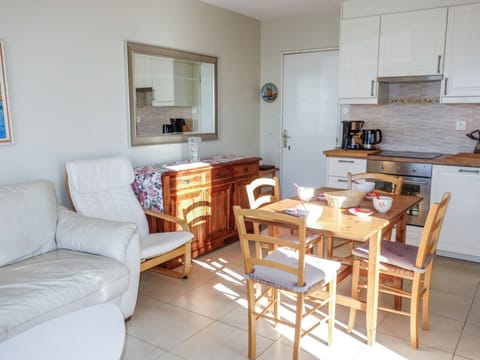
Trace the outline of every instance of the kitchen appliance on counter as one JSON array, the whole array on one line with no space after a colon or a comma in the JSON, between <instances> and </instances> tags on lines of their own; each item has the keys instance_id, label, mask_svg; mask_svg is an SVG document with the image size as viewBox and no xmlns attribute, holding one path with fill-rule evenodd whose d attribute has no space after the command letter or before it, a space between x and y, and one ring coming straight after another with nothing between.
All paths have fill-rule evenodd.
<instances>
[{"instance_id":1,"label":"kitchen appliance on counter","mask_svg":"<svg viewBox=\"0 0 480 360\"><path fill-rule=\"evenodd\" d=\"M351 149L355 150L362 149L362 128L364 124L364 121L356 120L354 121L342 121L343 128L342 133L342 149Z\"/></svg>"},{"instance_id":2,"label":"kitchen appliance on counter","mask_svg":"<svg viewBox=\"0 0 480 360\"><path fill-rule=\"evenodd\" d=\"M465 135L472 139L477 141L477 143L474 150L474 153L480 153L480 129L477 129Z\"/></svg>"},{"instance_id":3,"label":"kitchen appliance on counter","mask_svg":"<svg viewBox=\"0 0 480 360\"><path fill-rule=\"evenodd\" d=\"M185 119L183 118L170 118L170 120L173 130L174 133L183 133L183 128L185 125Z\"/></svg>"},{"instance_id":4,"label":"kitchen appliance on counter","mask_svg":"<svg viewBox=\"0 0 480 360\"><path fill-rule=\"evenodd\" d=\"M363 129L362 132L362 148L368 150L373 150L377 149L377 145L382 141L382 133L380 129Z\"/></svg>"},{"instance_id":5,"label":"kitchen appliance on counter","mask_svg":"<svg viewBox=\"0 0 480 360\"><path fill-rule=\"evenodd\" d=\"M367 172L373 172L386 174L390 175L401 176L403 179L402 195L408 195L419 196L424 199L414 207L410 209L407 215L407 225L419 226L423 227L430 207L430 197L431 181L433 165L428 163L415 162L415 158L420 159L434 159L442 154L436 153L428 153L405 151L396 151L384 150L375 156L385 157L406 158L401 161L394 161L391 159L379 160L367 159ZM391 192L391 184L378 181L376 181L376 188Z\"/></svg>"}]
</instances>

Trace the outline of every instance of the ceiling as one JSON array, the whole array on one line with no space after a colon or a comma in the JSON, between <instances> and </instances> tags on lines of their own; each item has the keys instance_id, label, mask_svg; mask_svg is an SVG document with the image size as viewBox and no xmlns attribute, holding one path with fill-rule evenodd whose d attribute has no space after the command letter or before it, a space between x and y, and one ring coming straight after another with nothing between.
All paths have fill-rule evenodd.
<instances>
[{"instance_id":1,"label":"ceiling","mask_svg":"<svg viewBox=\"0 0 480 360\"><path fill-rule=\"evenodd\" d=\"M268 20L277 18L310 14L336 10L340 9L340 0L200 0L200 1L245 15L260 20Z\"/></svg>"}]
</instances>

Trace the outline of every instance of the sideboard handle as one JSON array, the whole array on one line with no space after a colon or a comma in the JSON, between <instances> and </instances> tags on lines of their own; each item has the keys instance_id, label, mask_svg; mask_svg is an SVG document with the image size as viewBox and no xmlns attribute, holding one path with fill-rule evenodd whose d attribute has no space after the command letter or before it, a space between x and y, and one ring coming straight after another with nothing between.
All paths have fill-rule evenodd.
<instances>
[{"instance_id":1,"label":"sideboard handle","mask_svg":"<svg viewBox=\"0 0 480 360\"><path fill-rule=\"evenodd\" d=\"M183 182L184 185L188 185L190 182L190 180L189 179L185 179Z\"/></svg>"}]
</instances>

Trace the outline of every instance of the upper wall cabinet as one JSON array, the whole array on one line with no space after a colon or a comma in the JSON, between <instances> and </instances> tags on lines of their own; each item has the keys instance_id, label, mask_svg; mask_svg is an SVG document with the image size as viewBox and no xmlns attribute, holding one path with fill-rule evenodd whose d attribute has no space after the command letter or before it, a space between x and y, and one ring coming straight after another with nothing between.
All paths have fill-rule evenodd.
<instances>
[{"instance_id":1,"label":"upper wall cabinet","mask_svg":"<svg viewBox=\"0 0 480 360\"><path fill-rule=\"evenodd\" d=\"M379 61L378 77L429 76L440 77L442 73L446 26L447 8L427 10L385 15L381 17Z\"/></svg>"},{"instance_id":2,"label":"upper wall cabinet","mask_svg":"<svg viewBox=\"0 0 480 360\"><path fill-rule=\"evenodd\" d=\"M377 65L378 59L378 48L380 25L380 16L369 17L354 19L341 20L339 60L340 65L339 76L339 103L352 104L374 104L378 103Z\"/></svg>"},{"instance_id":3,"label":"upper wall cabinet","mask_svg":"<svg viewBox=\"0 0 480 360\"><path fill-rule=\"evenodd\" d=\"M457 6L449 8L445 58L445 66L441 100L442 103L461 103L480 102L480 46L477 45L480 38L480 4Z\"/></svg>"}]
</instances>

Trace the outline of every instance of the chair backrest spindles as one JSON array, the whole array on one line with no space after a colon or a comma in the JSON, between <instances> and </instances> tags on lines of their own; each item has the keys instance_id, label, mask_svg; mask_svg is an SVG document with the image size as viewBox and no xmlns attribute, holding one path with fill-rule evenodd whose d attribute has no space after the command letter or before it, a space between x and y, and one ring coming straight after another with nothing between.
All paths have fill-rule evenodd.
<instances>
[{"instance_id":1,"label":"chair backrest spindles","mask_svg":"<svg viewBox=\"0 0 480 360\"><path fill-rule=\"evenodd\" d=\"M249 202L250 209L256 209L266 205L280 200L280 185L278 177L274 176L273 178L258 178L254 180L250 183L246 185L246 190ZM262 192L267 188L268 188L268 192Z\"/></svg>"},{"instance_id":2,"label":"chair backrest spindles","mask_svg":"<svg viewBox=\"0 0 480 360\"><path fill-rule=\"evenodd\" d=\"M403 183L403 178L391 175L379 173L370 173L367 172L363 173L358 173L354 174L350 173L347 174L347 180L348 188L351 189L352 187L352 181L357 180L376 180L392 184L392 190L391 194L397 195L401 194ZM386 191L376 190L380 193L389 194Z\"/></svg>"},{"instance_id":3,"label":"chair backrest spindles","mask_svg":"<svg viewBox=\"0 0 480 360\"><path fill-rule=\"evenodd\" d=\"M430 254L434 256L435 254L440 234L446 212L451 196L450 191L443 194L442 199L439 203L433 203L430 207L420 242L415 265L419 269L424 267L426 257Z\"/></svg>"}]
</instances>

